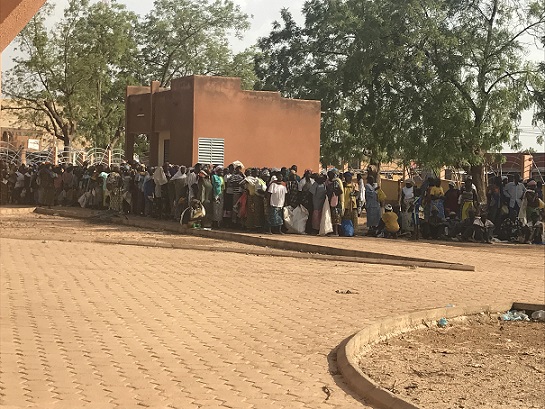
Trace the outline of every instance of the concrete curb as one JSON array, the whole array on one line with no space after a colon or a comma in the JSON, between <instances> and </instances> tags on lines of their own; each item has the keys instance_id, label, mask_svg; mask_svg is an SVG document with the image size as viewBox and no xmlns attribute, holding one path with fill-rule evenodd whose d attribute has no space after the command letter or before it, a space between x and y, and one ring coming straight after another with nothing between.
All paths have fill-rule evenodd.
<instances>
[{"instance_id":1,"label":"concrete curb","mask_svg":"<svg viewBox=\"0 0 545 409\"><path fill-rule=\"evenodd\" d=\"M365 348L384 340L402 333L435 325L437 320L443 317L450 319L457 317L472 315L484 312L503 312L512 309L513 302L505 302L492 305L442 308L420 311L384 320L363 329L342 343L339 347L337 353L338 368L344 379L352 390L361 398L380 409L424 409L407 401L383 388L369 377L363 373L358 364L358 356Z\"/></svg>"},{"instance_id":2,"label":"concrete curb","mask_svg":"<svg viewBox=\"0 0 545 409\"><path fill-rule=\"evenodd\" d=\"M302 258L328 258L335 257L335 260L408 267L410 266L461 271L475 271L475 267L470 265L437 261L432 261L427 259L398 256L380 253L331 247L321 245L281 240L241 233L235 233L226 231L191 229L174 222L155 220L134 216L112 216L102 219L107 222L148 229L155 229L199 237L222 240L280 250L289 251L308 255ZM50 209L42 208L36 208L35 213L83 219L104 215L102 211L93 211L87 215L61 208ZM321 257L307 257L309 255L321 255Z\"/></svg>"},{"instance_id":3,"label":"concrete curb","mask_svg":"<svg viewBox=\"0 0 545 409\"><path fill-rule=\"evenodd\" d=\"M36 208L37 207L0 207L0 215L6 215L23 214L27 214L35 212Z\"/></svg>"}]
</instances>

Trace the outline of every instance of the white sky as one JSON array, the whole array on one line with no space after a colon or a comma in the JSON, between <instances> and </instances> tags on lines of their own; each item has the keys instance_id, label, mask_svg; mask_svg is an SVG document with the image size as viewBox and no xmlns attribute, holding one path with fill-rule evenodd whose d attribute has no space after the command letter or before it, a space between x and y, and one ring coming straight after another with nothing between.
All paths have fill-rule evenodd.
<instances>
[{"instance_id":1,"label":"white sky","mask_svg":"<svg viewBox=\"0 0 545 409\"><path fill-rule=\"evenodd\" d=\"M265 36L270 32L272 22L280 19L280 10L287 7L292 13L295 19L302 25L303 19L301 11L305 0L232 0L239 5L245 13L251 16L251 29L244 33L244 37L241 41L233 37L232 46L234 51L242 51L247 47L255 44L258 38ZM521 124L521 140L523 144L523 148L533 148L539 151L544 151L545 147L537 145L536 138L540 130L531 126L531 112L528 112L523 115L523 120ZM138 14L143 15L150 11L153 5L153 0L118 0L119 3L125 4L127 8ZM13 65L13 58L16 53L12 44L2 54L2 71L10 69ZM529 51L528 56L531 60L542 61L545 59L545 51L539 48L534 44L529 42L528 47ZM63 9L67 4L69 0L49 0L49 2L56 5L55 15L59 18L62 14Z\"/></svg>"}]
</instances>

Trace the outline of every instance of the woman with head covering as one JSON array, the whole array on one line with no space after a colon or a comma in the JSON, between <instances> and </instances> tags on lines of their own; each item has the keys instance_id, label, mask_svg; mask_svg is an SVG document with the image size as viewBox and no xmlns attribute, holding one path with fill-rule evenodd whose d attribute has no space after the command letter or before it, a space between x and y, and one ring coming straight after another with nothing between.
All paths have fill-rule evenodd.
<instances>
[{"instance_id":1,"label":"woman with head covering","mask_svg":"<svg viewBox=\"0 0 545 409\"><path fill-rule=\"evenodd\" d=\"M239 215L239 205L237 205L241 197L243 192L242 183L245 177L243 173L244 168L243 170L242 166L235 166L234 171L229 180L228 187L232 193L232 204L231 221L234 226L239 225L241 221Z\"/></svg>"},{"instance_id":2,"label":"woman with head covering","mask_svg":"<svg viewBox=\"0 0 545 409\"><path fill-rule=\"evenodd\" d=\"M349 220L352 222L354 230L355 230L358 224L358 211L357 207L358 187L357 183L353 179L353 174L350 172L344 172L344 178L345 182L344 185L344 196L343 200L344 204L344 209L343 220Z\"/></svg>"},{"instance_id":3,"label":"woman with head covering","mask_svg":"<svg viewBox=\"0 0 545 409\"><path fill-rule=\"evenodd\" d=\"M247 200L246 227L249 229L259 229L264 227L264 207L263 196L267 188L265 183L259 176L257 168L250 169L250 175L245 178L245 184L248 195Z\"/></svg>"},{"instance_id":4,"label":"woman with head covering","mask_svg":"<svg viewBox=\"0 0 545 409\"><path fill-rule=\"evenodd\" d=\"M212 215L212 211L213 189L210 177L206 170L201 170L198 175L198 190L197 199L200 201L204 208L206 213L202 220L203 227L211 227Z\"/></svg>"},{"instance_id":5,"label":"woman with head covering","mask_svg":"<svg viewBox=\"0 0 545 409\"><path fill-rule=\"evenodd\" d=\"M343 185L338 176L338 173L336 169L331 169L327 174L328 178L325 184L326 188L326 194L329 201L331 213L331 220L333 227L333 235L339 235L339 228L344 209L344 192Z\"/></svg>"},{"instance_id":6,"label":"woman with head covering","mask_svg":"<svg viewBox=\"0 0 545 409\"><path fill-rule=\"evenodd\" d=\"M278 234L282 234L283 216L283 209L285 202L287 190L283 183L283 177L281 172L279 172L270 180L272 181L267 190L267 196L269 203L269 233L272 233L273 227Z\"/></svg>"},{"instance_id":7,"label":"woman with head covering","mask_svg":"<svg viewBox=\"0 0 545 409\"><path fill-rule=\"evenodd\" d=\"M312 195L312 204L313 210L311 220L311 226L314 234L318 234L319 233L323 210L325 199L326 201L326 189L325 184L326 177L323 173L315 177L315 183L311 185L310 192Z\"/></svg>"},{"instance_id":8,"label":"woman with head covering","mask_svg":"<svg viewBox=\"0 0 545 409\"><path fill-rule=\"evenodd\" d=\"M213 213L212 216L212 223L213 227L221 227L221 223L223 219L224 195L225 188L225 184L223 176L223 166L216 166L214 170L211 178L213 199L212 206Z\"/></svg>"},{"instance_id":9,"label":"woman with head covering","mask_svg":"<svg viewBox=\"0 0 545 409\"><path fill-rule=\"evenodd\" d=\"M405 182L405 186L401 190L401 196L400 200L401 214L401 231L406 232L413 231L413 227L411 221L411 210L414 203L414 183L413 179L408 179Z\"/></svg>"},{"instance_id":10,"label":"woman with head covering","mask_svg":"<svg viewBox=\"0 0 545 409\"><path fill-rule=\"evenodd\" d=\"M377 188L375 185L375 179L371 176L367 176L367 182L365 186L366 207L367 225L368 229L376 229L378 226L381 219L381 208L380 203L378 199Z\"/></svg>"},{"instance_id":11,"label":"woman with head covering","mask_svg":"<svg viewBox=\"0 0 545 409\"><path fill-rule=\"evenodd\" d=\"M55 191L54 180L57 175L53 172L51 163L46 163L43 168L39 171L39 175L40 189L43 189L42 204L51 208L54 204L55 196Z\"/></svg>"},{"instance_id":12,"label":"woman with head covering","mask_svg":"<svg viewBox=\"0 0 545 409\"><path fill-rule=\"evenodd\" d=\"M119 172L119 167L116 165L109 174L106 179L106 184L110 199L109 204L109 209L118 212L122 210L122 195L121 189L123 181L121 176Z\"/></svg>"}]
</instances>

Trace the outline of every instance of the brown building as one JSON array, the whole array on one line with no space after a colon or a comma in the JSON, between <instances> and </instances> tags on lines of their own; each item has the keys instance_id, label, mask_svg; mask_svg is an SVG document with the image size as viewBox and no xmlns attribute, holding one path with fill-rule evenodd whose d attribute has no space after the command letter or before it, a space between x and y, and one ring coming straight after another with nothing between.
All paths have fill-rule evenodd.
<instances>
[{"instance_id":1,"label":"brown building","mask_svg":"<svg viewBox=\"0 0 545 409\"><path fill-rule=\"evenodd\" d=\"M2 52L24 27L43 5L46 0L1 0L0 5L0 52Z\"/></svg>"},{"instance_id":2,"label":"brown building","mask_svg":"<svg viewBox=\"0 0 545 409\"><path fill-rule=\"evenodd\" d=\"M191 76L173 80L171 89L161 89L156 81L149 87L128 87L126 102L126 158L133 158L135 135L147 134L150 142L149 165L160 165L166 161L176 164L191 165L198 162L226 165L238 160L249 167L276 167L296 165L301 169L307 168L318 169L320 153L320 101L284 99L277 92L245 91L241 89L241 79L235 78L200 76Z\"/></svg>"},{"instance_id":3,"label":"brown building","mask_svg":"<svg viewBox=\"0 0 545 409\"><path fill-rule=\"evenodd\" d=\"M1 70L1 54L5 49L39 10L44 4L46 0L0 0L0 72ZM1 94L1 78L0 80L0 96Z\"/></svg>"}]
</instances>

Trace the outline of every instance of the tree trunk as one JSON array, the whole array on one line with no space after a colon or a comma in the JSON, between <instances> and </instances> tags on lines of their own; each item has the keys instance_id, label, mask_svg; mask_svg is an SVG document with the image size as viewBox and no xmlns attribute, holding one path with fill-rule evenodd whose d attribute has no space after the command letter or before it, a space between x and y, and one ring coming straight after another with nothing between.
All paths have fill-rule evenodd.
<instances>
[{"instance_id":1,"label":"tree trunk","mask_svg":"<svg viewBox=\"0 0 545 409\"><path fill-rule=\"evenodd\" d=\"M486 182L485 169L484 165L471 165L471 173L473 181L477 189L478 196L480 203L486 203Z\"/></svg>"},{"instance_id":2,"label":"tree trunk","mask_svg":"<svg viewBox=\"0 0 545 409\"><path fill-rule=\"evenodd\" d=\"M63 148L63 159L65 163L69 162L70 160L70 137L65 135L62 140L63 140L64 147Z\"/></svg>"}]
</instances>

